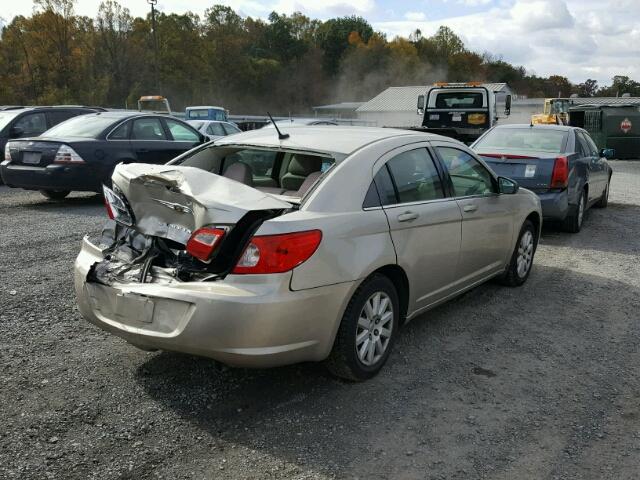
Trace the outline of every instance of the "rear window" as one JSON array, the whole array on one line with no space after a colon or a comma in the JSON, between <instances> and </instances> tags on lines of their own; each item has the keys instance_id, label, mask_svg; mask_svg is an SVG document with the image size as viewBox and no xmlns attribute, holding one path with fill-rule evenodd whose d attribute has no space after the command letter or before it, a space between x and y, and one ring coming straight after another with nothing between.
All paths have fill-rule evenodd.
<instances>
[{"instance_id":1,"label":"rear window","mask_svg":"<svg viewBox=\"0 0 640 480\"><path fill-rule=\"evenodd\" d=\"M489 153L493 150L505 151L506 150L545 152L557 154L562 153L567 137L567 131L551 129L543 129L527 127L522 129L512 128L497 128L490 131L473 146L474 150L480 153Z\"/></svg>"},{"instance_id":2,"label":"rear window","mask_svg":"<svg viewBox=\"0 0 640 480\"><path fill-rule=\"evenodd\" d=\"M118 120L112 117L107 117L100 115L81 115L65 121L55 126L47 131L47 136L56 137L63 137L68 136L90 138L96 138L104 131Z\"/></svg>"},{"instance_id":3,"label":"rear window","mask_svg":"<svg viewBox=\"0 0 640 480\"><path fill-rule=\"evenodd\" d=\"M483 108L483 93L479 92L445 92L443 93L438 93L436 97L436 103L435 101L436 108L458 108L462 109L467 108Z\"/></svg>"}]
</instances>

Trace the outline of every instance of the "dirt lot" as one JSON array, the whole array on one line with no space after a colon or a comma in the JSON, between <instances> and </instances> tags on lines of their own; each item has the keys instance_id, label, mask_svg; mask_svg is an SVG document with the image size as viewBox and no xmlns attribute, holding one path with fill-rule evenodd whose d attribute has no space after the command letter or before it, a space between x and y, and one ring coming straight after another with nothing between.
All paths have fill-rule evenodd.
<instances>
[{"instance_id":1,"label":"dirt lot","mask_svg":"<svg viewBox=\"0 0 640 480\"><path fill-rule=\"evenodd\" d=\"M220 369L211 361L174 354L142 352L84 322L76 311L72 286L72 264L84 232L98 232L105 216L100 198L78 194L61 204L46 201L37 194L0 187L0 479L111 479L115 478L220 479L320 478L493 479L631 479L640 476L640 162L615 162L610 208L589 211L583 231L576 236L546 229L529 282L523 288L509 289L489 283L409 324L403 331L388 364L379 377L363 384L347 384L329 377L320 365L302 365L266 371Z\"/></svg>"}]
</instances>

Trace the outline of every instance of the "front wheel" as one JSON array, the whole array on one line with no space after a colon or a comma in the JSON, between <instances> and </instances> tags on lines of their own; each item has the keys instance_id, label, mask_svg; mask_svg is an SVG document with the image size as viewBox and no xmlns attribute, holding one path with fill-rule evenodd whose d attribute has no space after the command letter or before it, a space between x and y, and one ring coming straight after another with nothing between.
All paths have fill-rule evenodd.
<instances>
[{"instance_id":1,"label":"front wheel","mask_svg":"<svg viewBox=\"0 0 640 480\"><path fill-rule=\"evenodd\" d=\"M53 200L61 200L68 196L70 192L69 190L40 190L40 193L47 198Z\"/></svg>"},{"instance_id":2,"label":"front wheel","mask_svg":"<svg viewBox=\"0 0 640 480\"><path fill-rule=\"evenodd\" d=\"M339 377L353 381L362 381L375 376L386 362L399 329L399 302L397 293L393 283L385 276L376 273L368 279L356 290L345 311L331 352L325 364L330 372Z\"/></svg>"},{"instance_id":3,"label":"front wheel","mask_svg":"<svg viewBox=\"0 0 640 480\"><path fill-rule=\"evenodd\" d=\"M509 265L505 273L499 280L505 285L513 287L524 285L530 274L536 248L536 239L537 233L533 224L530 220L526 220L521 228L518 240L510 261Z\"/></svg>"}]
</instances>

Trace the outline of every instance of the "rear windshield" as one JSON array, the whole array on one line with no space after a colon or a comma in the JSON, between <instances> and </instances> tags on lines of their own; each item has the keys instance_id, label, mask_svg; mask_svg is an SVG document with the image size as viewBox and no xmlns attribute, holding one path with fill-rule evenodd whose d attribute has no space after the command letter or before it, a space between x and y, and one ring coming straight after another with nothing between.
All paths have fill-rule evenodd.
<instances>
[{"instance_id":1,"label":"rear windshield","mask_svg":"<svg viewBox=\"0 0 640 480\"><path fill-rule=\"evenodd\" d=\"M57 137L63 137L68 136L90 138L96 138L111 125L120 121L122 119L98 115L83 115L74 117L53 127L46 132L46 136Z\"/></svg>"},{"instance_id":2,"label":"rear windshield","mask_svg":"<svg viewBox=\"0 0 640 480\"><path fill-rule=\"evenodd\" d=\"M317 178L335 164L334 158L315 154L316 153L291 152L268 149L244 148L225 146L212 146L195 151L186 157L175 160L169 163L199 168L216 174L220 174L242 182L257 189L276 194L285 194L290 195L300 191L307 177L313 174L312 178ZM235 164L239 163L243 165L230 168Z\"/></svg>"},{"instance_id":3,"label":"rear windshield","mask_svg":"<svg viewBox=\"0 0 640 480\"><path fill-rule=\"evenodd\" d=\"M490 131L475 144L473 148L480 153L491 153L492 150L507 150L530 151L554 153L562 153L567 137L567 131L548 129L540 129L528 127L519 129L515 128L497 128Z\"/></svg>"},{"instance_id":4,"label":"rear windshield","mask_svg":"<svg viewBox=\"0 0 640 480\"><path fill-rule=\"evenodd\" d=\"M483 108L483 93L479 92L446 92L444 93L438 93L436 97L436 108Z\"/></svg>"}]
</instances>

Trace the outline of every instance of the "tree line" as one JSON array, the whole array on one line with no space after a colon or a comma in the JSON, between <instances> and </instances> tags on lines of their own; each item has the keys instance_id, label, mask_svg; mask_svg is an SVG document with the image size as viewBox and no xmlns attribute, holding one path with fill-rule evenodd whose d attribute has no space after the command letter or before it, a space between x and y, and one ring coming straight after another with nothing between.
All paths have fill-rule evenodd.
<instances>
[{"instance_id":1,"label":"tree line","mask_svg":"<svg viewBox=\"0 0 640 480\"><path fill-rule=\"evenodd\" d=\"M560 75L539 77L488 53L471 52L450 28L443 26L432 36L424 36L418 29L409 36L390 39L378 32L362 17L350 16L320 21L298 13L286 15L273 12L266 20L241 16L229 7L214 4L200 16L191 12L179 15L157 12L155 20L156 56L151 14L144 18L134 17L127 8L114 0L106 0L101 3L95 18L77 15L74 10L74 0L36 0L33 15L15 17L2 31L0 38L0 104L77 104L132 108L141 95L160 94L169 98L174 109L196 104L221 104L235 113L260 113L270 110L279 114L308 112L311 106L342 101L367 101L388 86L423 85L438 81L477 81L508 82L516 93L532 97L619 95L625 93L640 97L640 84L624 76L614 76L611 86L601 88L593 78L577 85Z\"/></svg>"}]
</instances>

